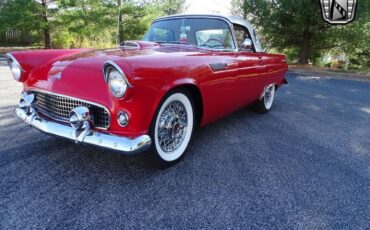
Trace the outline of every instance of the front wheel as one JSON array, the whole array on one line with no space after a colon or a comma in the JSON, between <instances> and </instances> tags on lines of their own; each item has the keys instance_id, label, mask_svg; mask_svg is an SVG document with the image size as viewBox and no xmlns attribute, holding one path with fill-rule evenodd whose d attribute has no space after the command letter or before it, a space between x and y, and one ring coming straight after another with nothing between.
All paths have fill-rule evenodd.
<instances>
[{"instance_id":1,"label":"front wheel","mask_svg":"<svg viewBox=\"0 0 370 230\"><path fill-rule=\"evenodd\" d=\"M265 89L263 93L263 97L255 104L255 110L260 113L265 113L269 112L272 107L274 101L276 86L274 85L270 85Z\"/></svg>"},{"instance_id":2,"label":"front wheel","mask_svg":"<svg viewBox=\"0 0 370 230\"><path fill-rule=\"evenodd\" d=\"M194 123L194 110L191 95L185 91L181 90L178 90L168 94L162 101L150 128L150 134L154 142L153 145L153 150L154 158L161 167L169 167L175 164L182 159L192 138Z\"/></svg>"}]
</instances>

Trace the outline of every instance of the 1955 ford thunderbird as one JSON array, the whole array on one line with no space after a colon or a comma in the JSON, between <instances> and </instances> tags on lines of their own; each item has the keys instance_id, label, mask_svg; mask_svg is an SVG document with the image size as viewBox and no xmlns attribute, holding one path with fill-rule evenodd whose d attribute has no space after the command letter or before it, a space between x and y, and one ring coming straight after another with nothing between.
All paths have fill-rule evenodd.
<instances>
[{"instance_id":1,"label":"1955 ford thunderbird","mask_svg":"<svg viewBox=\"0 0 370 230\"><path fill-rule=\"evenodd\" d=\"M155 160L163 166L170 166L178 162L183 156L191 140L196 127L203 126L247 105L253 104L258 111L264 113L271 109L274 99L275 91L283 84L287 83L285 76L288 67L285 55L264 53L255 31L250 23L238 17L227 17L216 15L176 15L156 19L142 41L124 42L118 49L100 50L79 49L63 50L48 50L28 52L16 52L7 54L7 60L15 79L24 84L19 105L15 110L15 115L26 123L46 133L73 140L78 143L85 143L131 155L151 148Z\"/></svg>"}]
</instances>

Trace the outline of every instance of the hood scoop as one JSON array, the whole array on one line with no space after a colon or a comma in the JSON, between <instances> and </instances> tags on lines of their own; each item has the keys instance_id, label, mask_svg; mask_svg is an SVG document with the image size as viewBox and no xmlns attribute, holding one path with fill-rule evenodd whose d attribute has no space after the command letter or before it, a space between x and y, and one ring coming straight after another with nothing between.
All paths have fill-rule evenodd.
<instances>
[{"instance_id":1,"label":"hood scoop","mask_svg":"<svg viewBox=\"0 0 370 230\"><path fill-rule=\"evenodd\" d=\"M127 51L128 50L140 50L149 49L158 48L160 44L152 42L138 41L126 41L121 43L119 48L120 48Z\"/></svg>"},{"instance_id":2,"label":"hood scoop","mask_svg":"<svg viewBox=\"0 0 370 230\"><path fill-rule=\"evenodd\" d=\"M127 50L140 50L141 48L139 43L130 41L126 41L120 44L120 48Z\"/></svg>"}]
</instances>

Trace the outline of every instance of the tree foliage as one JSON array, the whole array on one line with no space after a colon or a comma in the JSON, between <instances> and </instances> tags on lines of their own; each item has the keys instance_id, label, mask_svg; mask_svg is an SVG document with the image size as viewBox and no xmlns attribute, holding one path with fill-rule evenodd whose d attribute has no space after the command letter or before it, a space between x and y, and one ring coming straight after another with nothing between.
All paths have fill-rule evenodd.
<instances>
[{"instance_id":1,"label":"tree foliage","mask_svg":"<svg viewBox=\"0 0 370 230\"><path fill-rule=\"evenodd\" d=\"M0 4L0 33L4 34L6 32L11 29L16 29L29 37L32 34L40 30L45 26L43 21L41 19L41 11L42 11L37 2L33 1L16 0L10 1L9 0L5 1L3 0ZM31 43L31 39L26 39L30 40ZM27 20L24 19L27 18Z\"/></svg>"},{"instance_id":2,"label":"tree foliage","mask_svg":"<svg viewBox=\"0 0 370 230\"><path fill-rule=\"evenodd\" d=\"M358 12L356 20L348 25L338 26L334 26L327 23L322 19L319 1L313 0L233 0L233 12L253 21L265 38L273 47L283 51L285 50L297 55L299 63L305 64L326 52L343 52L348 56L353 58L361 54L369 56L369 14L370 10L369 5L369 1L359 1Z\"/></svg>"},{"instance_id":3,"label":"tree foliage","mask_svg":"<svg viewBox=\"0 0 370 230\"><path fill-rule=\"evenodd\" d=\"M335 43L336 45L333 51L345 53L349 59L349 64L352 69L358 69L365 68L370 69L370 5L370 1L359 1L359 5L357 9L357 13L356 20L352 23L345 26L339 26L334 28L332 36L336 36Z\"/></svg>"},{"instance_id":4,"label":"tree foliage","mask_svg":"<svg viewBox=\"0 0 370 230\"><path fill-rule=\"evenodd\" d=\"M115 12L112 12L113 5L109 2L105 2L98 0L86 0L82 1L70 0L62 0L58 2L59 11L54 16L53 24L52 29L53 27L54 47L69 47L73 48L80 47L90 47L94 46L98 48L110 45L112 44L112 37L111 35L114 31L114 27L110 25L114 24Z\"/></svg>"},{"instance_id":5,"label":"tree foliage","mask_svg":"<svg viewBox=\"0 0 370 230\"><path fill-rule=\"evenodd\" d=\"M110 47L121 41L141 38L154 18L171 13L179 13L185 8L185 0L166 0L164 1L154 0L49 0L0 0L0 34L4 34L6 31L13 30L22 31L22 33L36 34L36 40L41 43L44 39L45 48L50 48L46 41L48 34L51 34L51 44L53 48L64 48L93 47L97 48Z\"/></svg>"},{"instance_id":6,"label":"tree foliage","mask_svg":"<svg viewBox=\"0 0 370 230\"><path fill-rule=\"evenodd\" d=\"M155 1L155 4L159 6L164 13L165 15L169 15L178 14L182 12L187 8L186 1L184 0L159 0Z\"/></svg>"}]
</instances>

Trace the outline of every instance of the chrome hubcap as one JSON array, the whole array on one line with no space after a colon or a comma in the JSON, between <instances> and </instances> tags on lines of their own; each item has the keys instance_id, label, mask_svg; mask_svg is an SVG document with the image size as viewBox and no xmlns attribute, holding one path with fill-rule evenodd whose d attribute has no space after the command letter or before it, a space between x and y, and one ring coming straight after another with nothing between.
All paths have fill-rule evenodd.
<instances>
[{"instance_id":1,"label":"chrome hubcap","mask_svg":"<svg viewBox=\"0 0 370 230\"><path fill-rule=\"evenodd\" d=\"M161 149L166 152L172 152L180 147L185 137L187 129L188 123L188 119L186 109L182 103L178 101L173 101L165 108L160 116L159 122L158 133L158 139Z\"/></svg>"}]
</instances>

